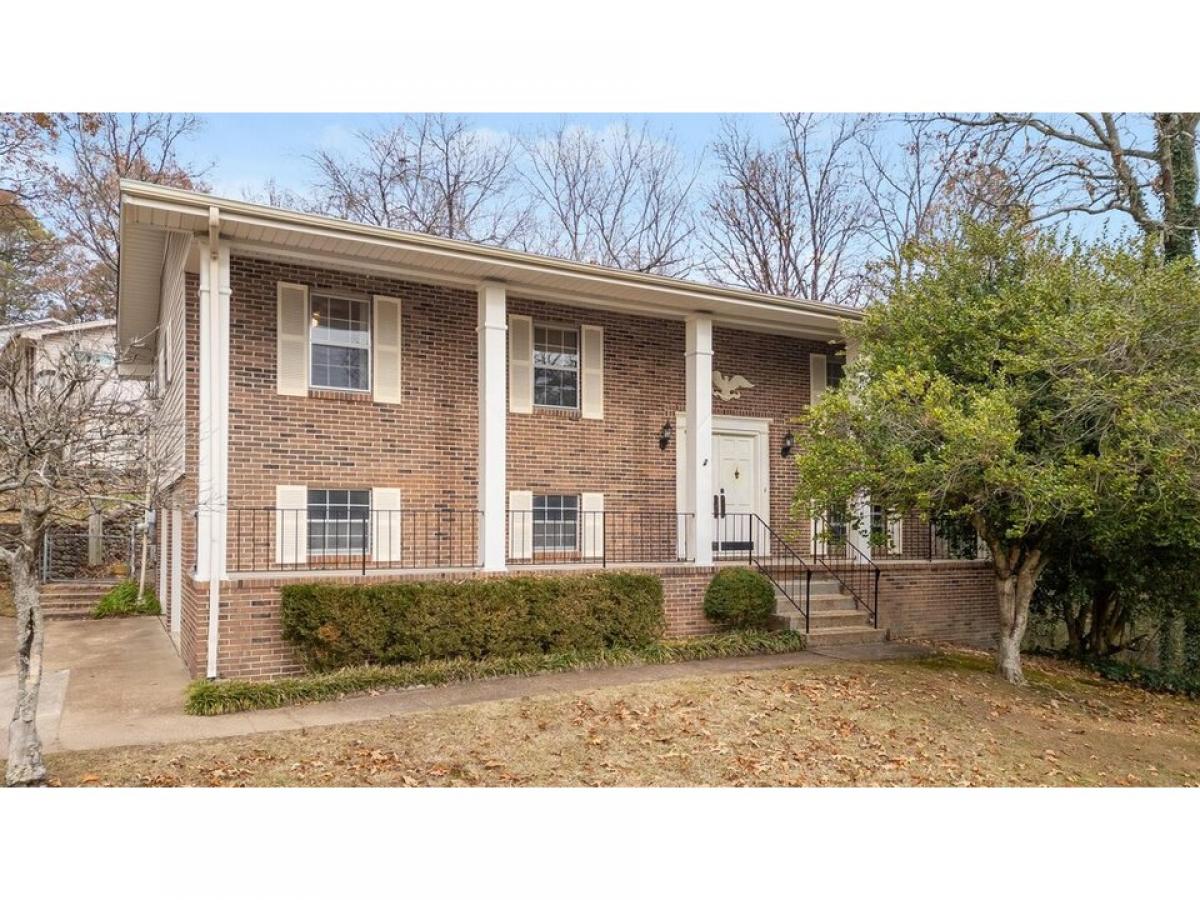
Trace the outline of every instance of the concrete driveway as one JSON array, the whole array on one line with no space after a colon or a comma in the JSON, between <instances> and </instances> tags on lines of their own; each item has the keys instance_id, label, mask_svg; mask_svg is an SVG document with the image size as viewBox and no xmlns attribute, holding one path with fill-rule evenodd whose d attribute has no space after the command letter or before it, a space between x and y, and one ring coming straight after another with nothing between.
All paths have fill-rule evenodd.
<instances>
[{"instance_id":1,"label":"concrete driveway","mask_svg":"<svg viewBox=\"0 0 1200 900\"><path fill-rule=\"evenodd\" d=\"M158 617L141 617L128 619L51 621L47 623L43 683L37 723L46 751L95 745L96 738L117 743L153 742L156 738L146 724L167 717L179 717L188 675ZM0 617L0 755L6 755L8 723L15 703L15 619Z\"/></svg>"}]
</instances>

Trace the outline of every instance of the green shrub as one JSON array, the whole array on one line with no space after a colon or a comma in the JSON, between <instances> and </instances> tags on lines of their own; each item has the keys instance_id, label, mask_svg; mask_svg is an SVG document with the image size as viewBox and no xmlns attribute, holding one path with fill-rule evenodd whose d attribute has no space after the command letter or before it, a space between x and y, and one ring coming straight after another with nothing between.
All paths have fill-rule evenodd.
<instances>
[{"instance_id":1,"label":"green shrub","mask_svg":"<svg viewBox=\"0 0 1200 900\"><path fill-rule=\"evenodd\" d=\"M732 628L762 628L767 625L776 608L775 592L769 580L763 575L749 568L722 568L714 577L706 590L704 600L704 613L709 620Z\"/></svg>"},{"instance_id":2,"label":"green shrub","mask_svg":"<svg viewBox=\"0 0 1200 900\"><path fill-rule=\"evenodd\" d=\"M796 652L806 648L805 635L789 631L771 632L747 631L725 633L675 641L666 641L637 648L617 648L587 653L563 652L474 660L465 658L438 660L392 666L357 666L331 672L266 681L196 679L190 687L185 708L190 715L213 715L331 700L362 693L471 681L489 678L623 666L679 662L752 655Z\"/></svg>"},{"instance_id":3,"label":"green shrub","mask_svg":"<svg viewBox=\"0 0 1200 900\"><path fill-rule=\"evenodd\" d=\"M1182 695L1194 699L1200 699L1200 677L1179 672L1171 672L1103 658L1090 658L1082 661L1103 677L1109 680L1133 685L1150 692Z\"/></svg>"},{"instance_id":4,"label":"green shrub","mask_svg":"<svg viewBox=\"0 0 1200 900\"><path fill-rule=\"evenodd\" d=\"M140 615L161 615L161 608L153 588L146 585L141 603L137 601L138 583L131 580L125 580L116 585L104 595L93 610L92 617L98 619L108 617L118 617Z\"/></svg>"},{"instance_id":5,"label":"green shrub","mask_svg":"<svg viewBox=\"0 0 1200 900\"><path fill-rule=\"evenodd\" d=\"M563 652L593 653L612 648L646 646L661 638L664 627L662 585L657 577L625 573L599 573L582 575L394 583L373 585L304 584L281 588L283 636L297 647L310 671L324 671L363 664L388 665L425 660L502 657Z\"/></svg>"}]
</instances>

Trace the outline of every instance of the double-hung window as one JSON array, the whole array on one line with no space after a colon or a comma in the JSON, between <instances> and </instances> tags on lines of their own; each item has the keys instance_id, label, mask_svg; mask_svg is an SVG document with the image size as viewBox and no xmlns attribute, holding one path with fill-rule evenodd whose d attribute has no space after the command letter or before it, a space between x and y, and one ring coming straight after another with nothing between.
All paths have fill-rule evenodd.
<instances>
[{"instance_id":1,"label":"double-hung window","mask_svg":"<svg viewBox=\"0 0 1200 900\"><path fill-rule=\"evenodd\" d=\"M370 303L365 300L313 294L310 301L310 387L343 390L370 391L370 358L371 344L370 321Z\"/></svg>"},{"instance_id":2,"label":"double-hung window","mask_svg":"<svg viewBox=\"0 0 1200 900\"><path fill-rule=\"evenodd\" d=\"M358 554L369 552L371 494L370 490L320 490L308 489L308 548L310 556L342 554Z\"/></svg>"},{"instance_id":3,"label":"double-hung window","mask_svg":"<svg viewBox=\"0 0 1200 900\"><path fill-rule=\"evenodd\" d=\"M538 406L571 409L577 409L579 405L579 333L577 329L540 325L535 325L533 362L534 376L534 404Z\"/></svg>"},{"instance_id":4,"label":"double-hung window","mask_svg":"<svg viewBox=\"0 0 1200 900\"><path fill-rule=\"evenodd\" d=\"M579 497L572 495L534 495L533 500L533 525L532 544L534 552L565 552L577 550L579 545Z\"/></svg>"}]
</instances>

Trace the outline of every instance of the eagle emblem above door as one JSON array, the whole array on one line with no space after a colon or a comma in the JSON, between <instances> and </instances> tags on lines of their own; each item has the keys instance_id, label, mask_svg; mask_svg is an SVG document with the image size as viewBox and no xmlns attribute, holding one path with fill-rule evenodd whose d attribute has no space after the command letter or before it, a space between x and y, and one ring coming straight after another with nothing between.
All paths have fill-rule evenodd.
<instances>
[{"instance_id":1,"label":"eagle emblem above door","mask_svg":"<svg viewBox=\"0 0 1200 900\"><path fill-rule=\"evenodd\" d=\"M715 396L724 401L740 399L742 390L755 387L746 378L740 375L724 376L719 370L713 370L712 377Z\"/></svg>"}]
</instances>

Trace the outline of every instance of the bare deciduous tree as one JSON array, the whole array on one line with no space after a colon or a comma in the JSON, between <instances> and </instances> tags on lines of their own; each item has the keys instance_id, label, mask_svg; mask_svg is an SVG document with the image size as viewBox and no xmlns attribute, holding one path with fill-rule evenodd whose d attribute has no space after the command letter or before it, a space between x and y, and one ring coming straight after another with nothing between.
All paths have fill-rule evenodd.
<instances>
[{"instance_id":1,"label":"bare deciduous tree","mask_svg":"<svg viewBox=\"0 0 1200 900\"><path fill-rule=\"evenodd\" d=\"M1167 259L1195 256L1196 236L1200 226L1200 207L1197 203L1197 129L1200 113L1156 113L1145 115L1082 112L1067 116L998 113L942 116L944 120L996 140L1011 140L1038 147L1039 164L1030 168L1029 177L1037 181L1044 198L1032 215L1035 221L1073 214L1098 215L1121 212L1143 232L1161 240Z\"/></svg>"},{"instance_id":2,"label":"bare deciduous tree","mask_svg":"<svg viewBox=\"0 0 1200 900\"><path fill-rule=\"evenodd\" d=\"M539 226L528 248L547 254L642 272L683 276L692 268L692 241L696 228L691 195L699 167L689 166L669 135L655 136L644 123L639 129L625 122L602 133L564 124L552 132L525 141L527 168L524 180L538 201Z\"/></svg>"},{"instance_id":3,"label":"bare deciduous tree","mask_svg":"<svg viewBox=\"0 0 1200 900\"><path fill-rule=\"evenodd\" d=\"M988 136L926 116L907 116L896 119L871 118L875 127L861 135L862 188L868 205L863 231L872 254L863 271L873 296L884 296L896 281L912 277L917 258L908 251L917 242L950 239L960 234L963 220L1029 220L1031 207L1043 201L1044 186L1035 174L1044 171L1042 148L1014 140L1011 134Z\"/></svg>"},{"instance_id":4,"label":"bare deciduous tree","mask_svg":"<svg viewBox=\"0 0 1200 900\"><path fill-rule=\"evenodd\" d=\"M856 302L860 289L859 271L864 259L866 207L856 155L864 123L860 117L827 117L804 114L786 114L781 117L785 132L783 143L765 148L746 134L737 121L728 121L714 147L722 173L708 200L709 223L704 238L709 257L703 270L717 282L733 283L766 293L843 303Z\"/></svg>"},{"instance_id":5,"label":"bare deciduous tree","mask_svg":"<svg viewBox=\"0 0 1200 900\"><path fill-rule=\"evenodd\" d=\"M0 225L10 212L23 217L40 200L47 186L46 173L46 161L57 137L63 117L45 113L0 113Z\"/></svg>"},{"instance_id":6,"label":"bare deciduous tree","mask_svg":"<svg viewBox=\"0 0 1200 900\"><path fill-rule=\"evenodd\" d=\"M504 245L515 242L528 226L527 208L514 199L509 189L516 176L514 164L515 140L472 129L466 120L442 115L409 116L393 126L357 133L358 151L349 156L324 149L309 157L317 170L315 206L327 213L360 222L485 243Z\"/></svg>"},{"instance_id":7,"label":"bare deciduous tree","mask_svg":"<svg viewBox=\"0 0 1200 900\"><path fill-rule=\"evenodd\" d=\"M94 308L81 310L81 314L110 316L115 313L120 215L119 180L131 179L192 189L203 189L204 170L187 165L177 156L180 145L200 128L200 119L189 114L76 114L65 118L61 129L65 162L52 162L51 193L46 199L47 217L67 244L79 250L63 274L73 276L74 306L81 307L83 298L91 298Z\"/></svg>"},{"instance_id":8,"label":"bare deciduous tree","mask_svg":"<svg viewBox=\"0 0 1200 900\"><path fill-rule=\"evenodd\" d=\"M138 468L131 464L143 445L147 419L137 395L116 382L116 368L102 366L91 354L70 350L48 354L35 343L28 354L17 336L0 353L0 510L16 517L20 530L0 547L0 559L10 571L16 610L17 700L10 724L6 784L33 785L45 782L46 773L36 719L43 664L43 621L40 599L40 554L47 527L53 522L83 519L99 503L121 504L142 486Z\"/></svg>"}]
</instances>

